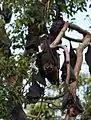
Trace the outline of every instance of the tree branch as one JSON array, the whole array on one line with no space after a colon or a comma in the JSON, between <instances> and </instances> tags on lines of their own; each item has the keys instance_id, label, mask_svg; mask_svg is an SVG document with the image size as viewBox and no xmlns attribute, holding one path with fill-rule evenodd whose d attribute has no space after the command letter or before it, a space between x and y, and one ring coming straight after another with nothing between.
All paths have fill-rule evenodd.
<instances>
[{"instance_id":1,"label":"tree branch","mask_svg":"<svg viewBox=\"0 0 91 120\"><path fill-rule=\"evenodd\" d=\"M82 53L84 49L88 46L91 41L91 35L86 35L83 40L83 43L79 45L79 47L77 49L77 59L76 64L74 70L75 75L76 79L76 81L70 84L70 90L74 96L75 94L76 96L76 88L78 79L79 73L80 72L83 59L83 57Z\"/></svg>"},{"instance_id":2,"label":"tree branch","mask_svg":"<svg viewBox=\"0 0 91 120\"><path fill-rule=\"evenodd\" d=\"M62 93L61 94L54 97L43 97L44 100L55 100L60 98L64 96L65 93L64 92Z\"/></svg>"},{"instance_id":3,"label":"tree branch","mask_svg":"<svg viewBox=\"0 0 91 120\"><path fill-rule=\"evenodd\" d=\"M76 79L76 81L71 83L69 89L73 96L76 97L76 88L78 79L79 73L80 72L83 59L83 54L82 54L84 49L86 48L91 41L91 35L86 35L83 40L83 43L79 45L78 49L77 47L77 53L76 51L77 55L77 59L76 64L74 70L75 75ZM71 120L70 113L66 113L65 119L63 120Z\"/></svg>"},{"instance_id":4,"label":"tree branch","mask_svg":"<svg viewBox=\"0 0 91 120\"><path fill-rule=\"evenodd\" d=\"M86 30L85 30L74 24L70 23L69 24L69 28L75 30L80 33L84 35L82 36L88 35L86 34L91 34Z\"/></svg>"},{"instance_id":5,"label":"tree branch","mask_svg":"<svg viewBox=\"0 0 91 120\"><path fill-rule=\"evenodd\" d=\"M63 27L56 38L50 45L50 47L55 46L59 43L63 36L65 32L68 27L68 22L65 22L64 26Z\"/></svg>"},{"instance_id":6,"label":"tree branch","mask_svg":"<svg viewBox=\"0 0 91 120\"><path fill-rule=\"evenodd\" d=\"M82 60L83 62L83 57L82 53L85 48L90 44L91 40L91 36L90 35L86 35L83 40L83 43L79 45L78 49L77 47L77 53L76 51L77 57L77 59L76 64L74 70L76 78L77 80L80 70L81 70Z\"/></svg>"},{"instance_id":7,"label":"tree branch","mask_svg":"<svg viewBox=\"0 0 91 120\"><path fill-rule=\"evenodd\" d=\"M71 38L65 35L64 38L70 41L77 42L78 42L82 43L83 39L77 39Z\"/></svg>"},{"instance_id":8,"label":"tree branch","mask_svg":"<svg viewBox=\"0 0 91 120\"><path fill-rule=\"evenodd\" d=\"M66 46L61 44L56 45L50 46L50 48L58 48L56 47L60 48L64 49L64 50L66 57L66 62L70 62L69 59L69 54L68 50Z\"/></svg>"},{"instance_id":9,"label":"tree branch","mask_svg":"<svg viewBox=\"0 0 91 120\"><path fill-rule=\"evenodd\" d=\"M66 115L64 119L65 120L71 120L70 114L66 113Z\"/></svg>"}]
</instances>

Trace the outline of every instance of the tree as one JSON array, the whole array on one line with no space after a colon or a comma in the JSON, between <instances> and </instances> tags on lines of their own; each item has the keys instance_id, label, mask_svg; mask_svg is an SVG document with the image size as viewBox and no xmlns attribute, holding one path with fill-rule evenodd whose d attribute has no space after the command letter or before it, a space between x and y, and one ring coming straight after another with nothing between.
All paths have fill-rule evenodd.
<instances>
[{"instance_id":1,"label":"tree","mask_svg":"<svg viewBox=\"0 0 91 120\"><path fill-rule=\"evenodd\" d=\"M75 106L74 104L75 97L79 102L78 98L76 98L76 94L77 82L82 62L82 53L84 49L90 44L91 39L91 35L88 31L84 30L78 26L67 22L63 20L63 13L65 12L69 18L71 15L74 19L74 15L80 10L81 12L86 11L87 5L87 0L83 0L77 1L73 0L69 1L52 0L18 0L14 1L4 0L1 3L2 7L0 11L1 16L0 23L0 58L1 56L0 63L0 74L1 72L0 78L1 82L0 87L1 87L0 92L0 114L0 118L6 119L19 120L28 120L27 116L24 111L22 106L24 103L25 107L28 104L37 103L37 107L31 104L31 110L32 116L30 116L30 119L41 119L44 117L49 119L51 118L55 119L58 109L61 111L69 107L68 103L64 104L61 110L61 104L62 98L64 94L61 90L63 87L66 92L70 94L72 102L72 107L68 108L67 114L64 120L71 119L68 115L77 116L73 114L74 107L78 108L75 100ZM71 69L71 63L72 57L70 57L68 52L67 47L62 45L62 36L70 41L81 42L79 43L83 43L78 46L76 53L77 58L76 63L74 62L75 67ZM60 48L64 49L64 54L65 58L64 65L67 65L64 67L65 81L66 85L61 85L58 77L59 73L59 66L58 62L59 57L55 50ZM71 38L66 36L65 32L68 28L77 31L83 35L83 39L82 40ZM51 88L49 87L52 91L56 91L57 96L53 96L49 97L44 96L44 89L46 86L45 76L48 79L52 86ZM48 54L37 54L39 45L44 53ZM5 28L5 24L9 23L10 30L6 33L7 28ZM17 49L22 49L23 53L15 54ZM45 64L48 60L45 56L49 57L51 63ZM26 86L29 85L29 91L27 91ZM70 52L73 56L73 47ZM14 17L13 23L9 21L13 19L12 15ZM51 43L47 43L48 39ZM50 28L48 30L47 24ZM40 85L41 84L44 86L40 87ZM44 37L43 34L47 34ZM42 65L40 64L42 59ZM39 68L39 71L35 68ZM75 113L78 114L78 110ZM66 95L64 101L67 97ZM57 104L54 104L54 100L55 102ZM37 82L34 80L37 79ZM80 108L80 112L82 112ZM62 112L59 113L62 114ZM36 60L36 65L35 63Z\"/></svg>"}]
</instances>

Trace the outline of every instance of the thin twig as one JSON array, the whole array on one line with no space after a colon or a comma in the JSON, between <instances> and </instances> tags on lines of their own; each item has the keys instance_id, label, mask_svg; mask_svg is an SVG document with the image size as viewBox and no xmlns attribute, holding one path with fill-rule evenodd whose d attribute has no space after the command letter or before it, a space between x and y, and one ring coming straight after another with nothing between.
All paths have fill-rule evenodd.
<instances>
[{"instance_id":1,"label":"thin twig","mask_svg":"<svg viewBox=\"0 0 91 120\"><path fill-rule=\"evenodd\" d=\"M64 96L65 92L62 93L54 97L43 97L44 100L55 100L60 98Z\"/></svg>"},{"instance_id":2,"label":"thin twig","mask_svg":"<svg viewBox=\"0 0 91 120\"><path fill-rule=\"evenodd\" d=\"M40 118L41 114L41 110L43 103L43 98L44 94L41 98L40 110L37 116L37 118Z\"/></svg>"}]
</instances>

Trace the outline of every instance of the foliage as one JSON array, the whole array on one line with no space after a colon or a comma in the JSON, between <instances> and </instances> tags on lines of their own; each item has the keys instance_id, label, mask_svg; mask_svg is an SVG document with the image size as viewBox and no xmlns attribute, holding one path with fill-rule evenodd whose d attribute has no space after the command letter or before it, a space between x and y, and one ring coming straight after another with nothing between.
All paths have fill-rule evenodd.
<instances>
[{"instance_id":1,"label":"foliage","mask_svg":"<svg viewBox=\"0 0 91 120\"><path fill-rule=\"evenodd\" d=\"M88 85L86 90L85 92L84 99L85 99L84 106L84 110L85 108L83 115L82 116L82 120L90 120L91 116L91 106L90 108L91 100L91 78L88 78L88 82L87 80Z\"/></svg>"},{"instance_id":2,"label":"foliage","mask_svg":"<svg viewBox=\"0 0 91 120\"><path fill-rule=\"evenodd\" d=\"M77 0L79 1L73 0L69 0L65 2L67 2L66 4L62 4L62 1L58 0L51 0L53 1L47 0L50 1L49 4L49 5L42 4L39 0L25 0L27 1L23 0L22 1L20 0L11 1L9 0L5 0L5 2L4 2L6 6L11 6L13 9L15 20L14 22L10 24L10 25L12 29L11 31L11 28L9 34L12 35L11 40L14 47L12 48L23 48L24 50L25 40L26 39L25 36L26 30L28 23L35 23L33 22L37 20L41 21L37 23L37 26L40 30L45 23L49 23L50 25L50 23L55 17L56 16L55 13L56 6L59 5L59 6L61 13L65 13L64 12L68 15L68 17L72 16L73 18L73 15L77 13L79 11L84 12L82 11L86 11L87 3L88 0ZM36 31L37 30L39 29L35 29L34 33L35 31L35 33L39 31Z\"/></svg>"},{"instance_id":3,"label":"foliage","mask_svg":"<svg viewBox=\"0 0 91 120\"><path fill-rule=\"evenodd\" d=\"M55 14L55 9L57 5L59 5L61 13L66 13L69 19L70 16L74 17L74 13L75 14L79 11L84 12L82 11L86 11L87 3L88 0L67 0L66 3L62 3L62 1L60 0L48 0L50 4L45 4L41 2L38 0L4 0L2 1L4 6L12 7L13 16L12 19L13 19L8 26L8 28L6 25L7 35L9 36L11 44L12 44L11 49L11 51L15 51L15 53L12 52L12 56L8 58L4 56L0 56L0 118L2 118L5 120L9 120L11 116L10 115L13 104L15 104L19 102L23 104L24 103L26 103L25 94L27 90L25 88L26 86L31 84L31 79L32 69L34 66L34 62L36 58L36 56L31 56L33 57L26 56L24 52L25 50L26 39L27 29L29 23L33 24L36 20L36 18L38 22L36 24L36 29L32 29L35 34L39 31L37 30L43 29L43 25L46 23L50 25L51 23L54 19L56 15ZM57 111L61 110L60 106L61 104L61 99L57 99L50 102L50 100L44 101L43 100L42 106L40 102L34 106L35 105L30 105L28 109L28 114L31 119L31 116L35 118L39 115L37 114L41 114L46 117L44 118L46 119L53 118L53 120L55 120L58 115L56 115ZM87 91L86 95L89 101L87 105L86 103L86 109L88 110L85 115L89 117L88 113L91 111L89 107L91 95L90 94L91 90L90 92ZM50 90L56 93L59 92L55 86L50 87L49 85L49 90ZM16 52L21 49L22 49L23 53L19 53L17 56ZM80 81L79 86L84 84L81 77ZM49 91L48 97L53 97L54 94L51 94ZM14 77L14 81L12 81L12 76ZM49 110L48 106L52 107ZM24 80L27 82L23 84ZM62 113L60 111L60 118ZM10 80L11 82L13 84L10 84ZM48 90L48 86L46 89ZM61 89L61 84L60 87ZM89 93L89 97L88 94L88 93ZM87 99L86 102L87 104Z\"/></svg>"},{"instance_id":4,"label":"foliage","mask_svg":"<svg viewBox=\"0 0 91 120\"><path fill-rule=\"evenodd\" d=\"M32 62L29 58L21 54L17 56L12 56L8 59L5 57L1 57L0 62L0 72L1 74L0 79L1 83L0 86L0 105L1 103L0 111L1 115L0 113L0 118L4 118L8 119L9 115L13 106L12 106L13 104L18 102L23 103L24 101L23 93L24 89L24 85L22 84L22 80L25 79L29 81L27 82L31 82L31 67L29 66L30 62L30 60L32 64L33 60L32 58ZM22 93L20 95L20 91L21 89ZM15 76L14 78L16 79L12 79L12 77ZM11 85L9 84L14 83ZM11 79L9 79L10 77Z\"/></svg>"}]
</instances>

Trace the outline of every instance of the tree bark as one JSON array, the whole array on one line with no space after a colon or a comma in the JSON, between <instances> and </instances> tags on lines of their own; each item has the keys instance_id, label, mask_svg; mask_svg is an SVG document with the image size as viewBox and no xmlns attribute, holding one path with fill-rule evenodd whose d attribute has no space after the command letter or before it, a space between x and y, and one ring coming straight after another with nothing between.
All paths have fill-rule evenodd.
<instances>
[{"instance_id":1,"label":"tree bark","mask_svg":"<svg viewBox=\"0 0 91 120\"><path fill-rule=\"evenodd\" d=\"M91 35L86 35L83 40L83 43L79 45L79 47L77 49L77 54L76 52L77 56L77 59L76 64L74 70L75 75L76 79L76 81L70 84L70 90L73 96L76 96L76 88L78 80L79 72L80 72L83 59L83 54L82 53L85 48L90 44L91 40Z\"/></svg>"}]
</instances>

